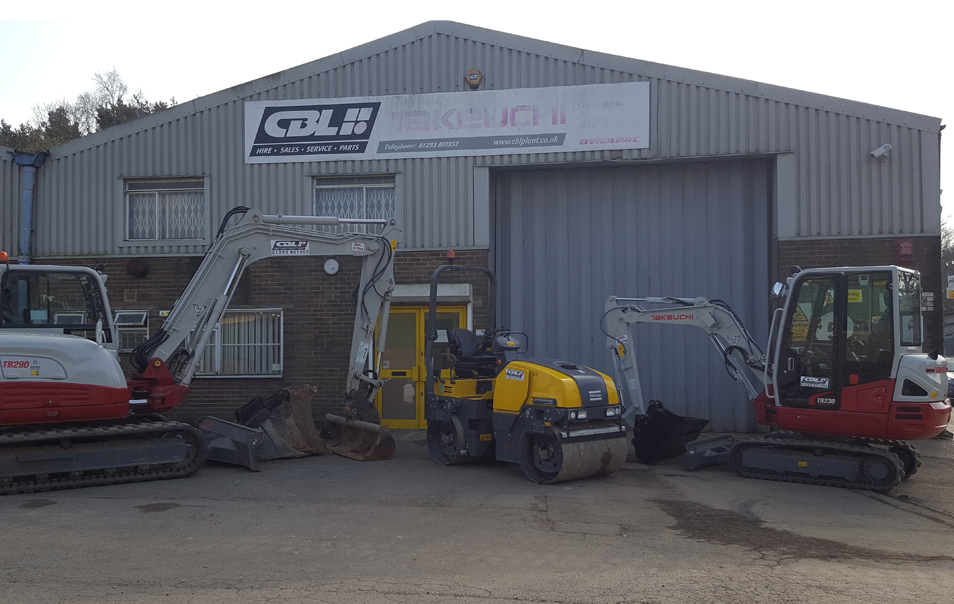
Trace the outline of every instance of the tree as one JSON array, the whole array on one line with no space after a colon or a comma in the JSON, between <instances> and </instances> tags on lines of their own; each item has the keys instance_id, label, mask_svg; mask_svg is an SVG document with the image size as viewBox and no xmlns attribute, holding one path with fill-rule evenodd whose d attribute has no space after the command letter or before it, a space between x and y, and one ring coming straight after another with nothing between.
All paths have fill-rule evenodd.
<instances>
[{"instance_id":1,"label":"tree","mask_svg":"<svg viewBox=\"0 0 954 604\"><path fill-rule=\"evenodd\" d=\"M942 272L942 283L946 288L947 280L947 276L954 275L954 227L946 224L942 223L941 232L941 250ZM954 312L954 300L947 298L947 291L942 294L944 298L943 307L945 313Z\"/></svg>"},{"instance_id":2,"label":"tree","mask_svg":"<svg viewBox=\"0 0 954 604\"><path fill-rule=\"evenodd\" d=\"M116 101L105 104L96 108L96 123L99 130L132 121L168 107L165 102L150 103L143 97L140 91L131 96L130 103L126 103L120 96Z\"/></svg>"},{"instance_id":3,"label":"tree","mask_svg":"<svg viewBox=\"0 0 954 604\"><path fill-rule=\"evenodd\" d=\"M48 112L48 117L44 124L44 133L51 146L56 146L82 136L78 124L71 116L68 108L61 106Z\"/></svg>"},{"instance_id":4,"label":"tree","mask_svg":"<svg viewBox=\"0 0 954 604\"><path fill-rule=\"evenodd\" d=\"M64 99L33 107L34 118L16 128L0 119L0 144L28 153L33 153L51 148L103 129L128 122L175 105L174 97L168 103L161 101L153 103L148 101L140 90L127 97L129 89L117 70L113 69L105 73L98 72L94 75L95 89L79 95L73 104Z\"/></svg>"}]
</instances>

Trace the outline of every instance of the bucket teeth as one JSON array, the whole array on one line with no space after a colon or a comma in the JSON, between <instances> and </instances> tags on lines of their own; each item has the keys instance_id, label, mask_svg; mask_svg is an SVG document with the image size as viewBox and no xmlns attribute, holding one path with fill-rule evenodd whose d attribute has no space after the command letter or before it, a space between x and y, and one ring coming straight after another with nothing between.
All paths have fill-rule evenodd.
<instances>
[{"instance_id":1,"label":"bucket teeth","mask_svg":"<svg viewBox=\"0 0 954 604\"><path fill-rule=\"evenodd\" d=\"M396 443L386 427L380 425L331 414L327 414L321 436L330 452L356 460L365 461L389 459L393 455Z\"/></svg>"}]
</instances>

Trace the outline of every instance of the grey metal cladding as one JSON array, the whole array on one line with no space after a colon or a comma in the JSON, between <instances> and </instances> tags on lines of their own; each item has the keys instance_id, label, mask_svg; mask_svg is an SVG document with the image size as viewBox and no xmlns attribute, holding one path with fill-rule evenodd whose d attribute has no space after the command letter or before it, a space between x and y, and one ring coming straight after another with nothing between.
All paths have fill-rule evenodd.
<instances>
[{"instance_id":1,"label":"grey metal cladding","mask_svg":"<svg viewBox=\"0 0 954 604\"><path fill-rule=\"evenodd\" d=\"M12 149L0 145L0 251L6 251L11 259L16 259L19 249L19 233L21 225L21 180L20 169L12 160Z\"/></svg>"},{"instance_id":2,"label":"grey metal cladding","mask_svg":"<svg viewBox=\"0 0 954 604\"><path fill-rule=\"evenodd\" d=\"M608 297L664 296L695 297L701 293L729 304L760 343L766 341L770 312L764 296L769 287L769 205L772 164L771 159L663 164L609 168L500 172L495 176L496 218L495 269L505 298L499 308L499 325L530 334L528 356L563 358L615 375L606 343L597 326ZM726 375L724 361L701 330L679 326L646 324L636 329L638 364L646 398L659 399L673 412L711 419L711 430L746 431L755 427L754 416L744 391Z\"/></svg>"},{"instance_id":3,"label":"grey metal cladding","mask_svg":"<svg viewBox=\"0 0 954 604\"><path fill-rule=\"evenodd\" d=\"M760 83L583 50L455 23L429 22L349 50L181 104L163 112L56 147L42 174L44 185L38 193L35 251L40 256L143 254L197 254L205 250L204 244L122 246L122 180L137 177L207 177L210 210L208 228L211 233L227 210L240 204L283 213L310 212L311 176L364 173L396 174L397 210L406 249L474 248L485 216L474 216L474 166L535 166L555 163L618 162L795 153L795 211L782 213L790 223L778 225L781 238L939 234L939 119ZM486 90L639 81L651 82L651 148L639 150L428 159L320 162L289 164L245 165L243 155L244 101L447 92L465 89L464 74L473 67L482 70ZM886 159L869 157L869 152L888 142L894 149Z\"/></svg>"}]
</instances>

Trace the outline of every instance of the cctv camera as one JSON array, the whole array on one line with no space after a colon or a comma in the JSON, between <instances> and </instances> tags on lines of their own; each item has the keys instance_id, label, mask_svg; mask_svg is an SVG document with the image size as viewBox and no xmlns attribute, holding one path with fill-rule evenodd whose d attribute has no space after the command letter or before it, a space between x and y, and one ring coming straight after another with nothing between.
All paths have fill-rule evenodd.
<instances>
[{"instance_id":1,"label":"cctv camera","mask_svg":"<svg viewBox=\"0 0 954 604\"><path fill-rule=\"evenodd\" d=\"M873 157L881 157L886 155L892 150L892 146L890 144L886 144L870 152Z\"/></svg>"}]
</instances>

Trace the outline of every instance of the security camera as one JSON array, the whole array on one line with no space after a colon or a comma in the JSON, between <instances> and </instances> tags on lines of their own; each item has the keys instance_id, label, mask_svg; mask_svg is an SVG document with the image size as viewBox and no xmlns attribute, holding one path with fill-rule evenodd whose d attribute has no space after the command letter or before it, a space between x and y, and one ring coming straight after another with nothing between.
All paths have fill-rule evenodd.
<instances>
[{"instance_id":1,"label":"security camera","mask_svg":"<svg viewBox=\"0 0 954 604\"><path fill-rule=\"evenodd\" d=\"M890 144L886 144L870 152L870 155L874 157L881 157L886 155L892 150L892 146Z\"/></svg>"}]
</instances>

